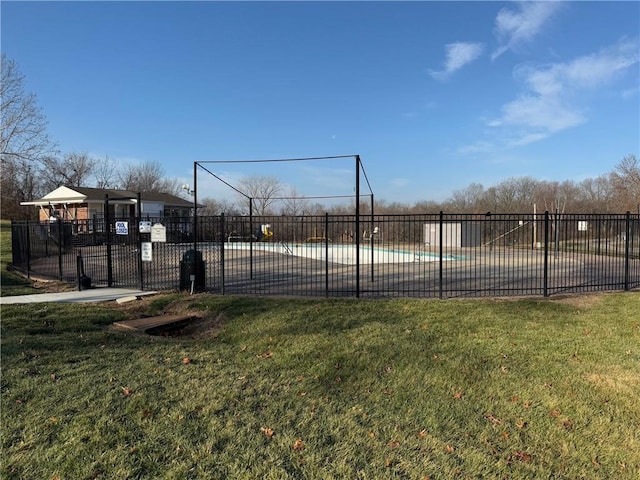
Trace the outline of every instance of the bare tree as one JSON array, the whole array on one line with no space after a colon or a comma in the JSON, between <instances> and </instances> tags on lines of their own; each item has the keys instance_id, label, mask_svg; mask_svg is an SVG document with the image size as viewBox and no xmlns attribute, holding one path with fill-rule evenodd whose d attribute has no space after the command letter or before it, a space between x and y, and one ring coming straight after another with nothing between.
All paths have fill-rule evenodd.
<instances>
[{"instance_id":1,"label":"bare tree","mask_svg":"<svg viewBox=\"0 0 640 480\"><path fill-rule=\"evenodd\" d=\"M198 202L201 205L198 209L198 214L202 216L212 216L219 215L223 213L226 215L235 215L240 214L240 210L237 205L230 201L225 199L217 200L210 197L206 197Z\"/></svg>"},{"instance_id":2,"label":"bare tree","mask_svg":"<svg viewBox=\"0 0 640 480\"><path fill-rule=\"evenodd\" d=\"M1 211L2 218L14 218L22 213L19 202L32 199L39 193L40 179L39 174L43 158L54 153L55 149L46 132L47 121L37 103L35 95L24 92L24 78L15 62L9 60L2 53L0 64L1 71L0 86L1 109L0 146L0 166L2 171L1 192L2 196Z\"/></svg>"},{"instance_id":3,"label":"bare tree","mask_svg":"<svg viewBox=\"0 0 640 480\"><path fill-rule=\"evenodd\" d=\"M308 200L305 199L300 195L295 187L291 186L285 195L285 197L282 201L283 204L281 212L282 214L294 216L303 214L303 213L308 207Z\"/></svg>"},{"instance_id":4,"label":"bare tree","mask_svg":"<svg viewBox=\"0 0 640 480\"><path fill-rule=\"evenodd\" d=\"M587 178L578 184L579 193L578 194L578 202L581 213L609 213L611 209L611 204L614 192L611 180L609 175L602 175L595 178Z\"/></svg>"},{"instance_id":5,"label":"bare tree","mask_svg":"<svg viewBox=\"0 0 640 480\"><path fill-rule=\"evenodd\" d=\"M95 160L93 171L93 183L96 188L106 189L117 188L117 169L115 168L114 161L107 154L103 157Z\"/></svg>"},{"instance_id":6,"label":"bare tree","mask_svg":"<svg viewBox=\"0 0 640 480\"><path fill-rule=\"evenodd\" d=\"M451 198L447 203L447 208L457 212L466 212L476 210L479 206L485 193L483 185L475 182L461 190L454 191L454 192Z\"/></svg>"},{"instance_id":7,"label":"bare tree","mask_svg":"<svg viewBox=\"0 0 640 480\"><path fill-rule=\"evenodd\" d=\"M254 213L258 215L265 215L271 213L270 207L276 202L275 198L282 192L282 186L279 180L273 176L257 175L242 178L239 183L241 187L238 189L253 200L253 204L256 210Z\"/></svg>"},{"instance_id":8,"label":"bare tree","mask_svg":"<svg viewBox=\"0 0 640 480\"><path fill-rule=\"evenodd\" d=\"M158 161L154 161L132 165L128 165L118 173L119 187L124 190L146 192L159 192L177 195L181 192L181 184L178 179L164 177L165 171Z\"/></svg>"},{"instance_id":9,"label":"bare tree","mask_svg":"<svg viewBox=\"0 0 640 480\"><path fill-rule=\"evenodd\" d=\"M73 152L64 155L61 159L54 157L46 158L43 162L45 169L46 175L44 175L47 189L48 191L61 185L72 187L79 187L88 185L93 172L96 161L85 152Z\"/></svg>"},{"instance_id":10,"label":"bare tree","mask_svg":"<svg viewBox=\"0 0 640 480\"><path fill-rule=\"evenodd\" d=\"M635 155L629 155L624 157L620 163L616 165L615 169L610 176L614 187L617 207L620 208L633 211L640 210L640 163L638 159Z\"/></svg>"},{"instance_id":11,"label":"bare tree","mask_svg":"<svg viewBox=\"0 0 640 480\"><path fill-rule=\"evenodd\" d=\"M35 95L26 93L24 89L24 78L15 62L7 59L5 55L1 54L1 77L0 86L1 108L2 113L0 139L0 150L3 160L12 159L20 159L28 162L39 161L45 156L52 153L52 144L46 132L47 121L39 106Z\"/></svg>"}]
</instances>

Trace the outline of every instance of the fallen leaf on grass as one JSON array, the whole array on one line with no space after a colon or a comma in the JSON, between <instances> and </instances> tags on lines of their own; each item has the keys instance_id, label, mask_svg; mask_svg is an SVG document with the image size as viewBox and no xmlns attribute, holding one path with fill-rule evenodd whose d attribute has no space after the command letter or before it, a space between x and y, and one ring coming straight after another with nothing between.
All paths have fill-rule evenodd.
<instances>
[{"instance_id":1,"label":"fallen leaf on grass","mask_svg":"<svg viewBox=\"0 0 640 480\"><path fill-rule=\"evenodd\" d=\"M445 451L448 453L452 453L456 450L455 449L454 447L450 445L446 445L445 447Z\"/></svg>"},{"instance_id":2,"label":"fallen leaf on grass","mask_svg":"<svg viewBox=\"0 0 640 480\"><path fill-rule=\"evenodd\" d=\"M517 395L513 395L515 396L510 397L509 401L513 403L515 403L519 401L519 397Z\"/></svg>"},{"instance_id":3,"label":"fallen leaf on grass","mask_svg":"<svg viewBox=\"0 0 640 480\"><path fill-rule=\"evenodd\" d=\"M130 396L132 394L132 390L128 387L121 387L123 395L126 396Z\"/></svg>"},{"instance_id":4,"label":"fallen leaf on grass","mask_svg":"<svg viewBox=\"0 0 640 480\"><path fill-rule=\"evenodd\" d=\"M560 410L556 409L552 409L549 413L551 416L556 417L560 416L561 414Z\"/></svg>"},{"instance_id":5,"label":"fallen leaf on grass","mask_svg":"<svg viewBox=\"0 0 640 480\"><path fill-rule=\"evenodd\" d=\"M389 448L396 448L400 446L400 444L397 440L393 440L388 443Z\"/></svg>"},{"instance_id":6,"label":"fallen leaf on grass","mask_svg":"<svg viewBox=\"0 0 640 480\"><path fill-rule=\"evenodd\" d=\"M522 461L526 463L531 461L532 457L531 455L525 452L520 451L516 451L513 455L516 459Z\"/></svg>"},{"instance_id":7,"label":"fallen leaf on grass","mask_svg":"<svg viewBox=\"0 0 640 480\"><path fill-rule=\"evenodd\" d=\"M272 351L268 351L260 355L256 355L257 358L263 359L267 359L272 357L273 355Z\"/></svg>"},{"instance_id":8,"label":"fallen leaf on grass","mask_svg":"<svg viewBox=\"0 0 640 480\"><path fill-rule=\"evenodd\" d=\"M271 438L272 438L275 432L274 431L274 430L268 427L261 427L260 430L264 433L266 437Z\"/></svg>"},{"instance_id":9,"label":"fallen leaf on grass","mask_svg":"<svg viewBox=\"0 0 640 480\"><path fill-rule=\"evenodd\" d=\"M418 431L417 437L421 439L427 438L426 437L427 433L425 429L424 429L419 432Z\"/></svg>"},{"instance_id":10,"label":"fallen leaf on grass","mask_svg":"<svg viewBox=\"0 0 640 480\"><path fill-rule=\"evenodd\" d=\"M293 445L293 449L296 451L300 451L304 449L305 448L305 444L304 443L301 439L297 438Z\"/></svg>"},{"instance_id":11,"label":"fallen leaf on grass","mask_svg":"<svg viewBox=\"0 0 640 480\"><path fill-rule=\"evenodd\" d=\"M191 359L188 357L184 357L183 360L183 364L185 364L186 365L191 363Z\"/></svg>"},{"instance_id":12,"label":"fallen leaf on grass","mask_svg":"<svg viewBox=\"0 0 640 480\"><path fill-rule=\"evenodd\" d=\"M464 394L460 391L456 392L453 396L454 399L461 399L463 395Z\"/></svg>"},{"instance_id":13,"label":"fallen leaf on grass","mask_svg":"<svg viewBox=\"0 0 640 480\"><path fill-rule=\"evenodd\" d=\"M485 415L485 417L493 423L497 425L502 424L502 420L494 416L493 414L490 413Z\"/></svg>"}]
</instances>

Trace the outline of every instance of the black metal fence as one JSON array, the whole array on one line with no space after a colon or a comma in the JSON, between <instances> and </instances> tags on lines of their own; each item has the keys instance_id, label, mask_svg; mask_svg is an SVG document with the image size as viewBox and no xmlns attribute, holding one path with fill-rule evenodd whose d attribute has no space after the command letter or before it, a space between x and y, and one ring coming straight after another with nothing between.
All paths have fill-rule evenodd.
<instances>
[{"instance_id":1,"label":"black metal fence","mask_svg":"<svg viewBox=\"0 0 640 480\"><path fill-rule=\"evenodd\" d=\"M537 215L489 215L461 214L387 215L251 216L218 216L194 218L122 219L95 218L85 222L61 223L12 222L13 265L29 273L81 284L81 278L89 277L93 286L133 287L148 290L189 289L227 294L381 297L416 297L547 296L556 294L608 290L629 290L640 286L640 215L627 213L619 215L552 214L547 212Z\"/></svg>"}]
</instances>

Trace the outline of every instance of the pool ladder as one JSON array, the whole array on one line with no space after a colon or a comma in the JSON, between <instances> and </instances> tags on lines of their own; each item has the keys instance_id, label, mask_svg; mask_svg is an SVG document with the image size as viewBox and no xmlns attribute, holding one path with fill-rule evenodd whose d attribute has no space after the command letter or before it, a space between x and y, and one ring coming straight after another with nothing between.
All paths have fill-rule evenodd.
<instances>
[{"instance_id":1,"label":"pool ladder","mask_svg":"<svg viewBox=\"0 0 640 480\"><path fill-rule=\"evenodd\" d=\"M293 255L293 252L291 248L288 244L283 241L281 241L279 242L282 248L282 253Z\"/></svg>"}]
</instances>

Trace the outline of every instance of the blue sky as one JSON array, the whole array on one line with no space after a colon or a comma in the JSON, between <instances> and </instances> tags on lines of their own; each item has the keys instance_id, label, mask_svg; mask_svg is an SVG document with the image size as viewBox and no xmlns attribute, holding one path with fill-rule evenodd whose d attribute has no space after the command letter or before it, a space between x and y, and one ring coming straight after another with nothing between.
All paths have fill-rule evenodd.
<instances>
[{"instance_id":1,"label":"blue sky","mask_svg":"<svg viewBox=\"0 0 640 480\"><path fill-rule=\"evenodd\" d=\"M489 187L509 177L529 175L541 180L579 180L607 173L627 154L640 154L640 2L5 2L1 4L2 52L17 62L26 78L26 89L36 94L49 123L49 132L62 152L81 151L112 158L115 165L138 161L159 161L168 175L192 183L193 161L285 158L359 154L376 197L390 201L443 200L474 181ZM249 174L273 174L305 196L353 194L353 164L352 160L295 164L216 164L208 167L232 183ZM198 175L199 196L230 196L228 189L205 174Z\"/></svg>"}]
</instances>

